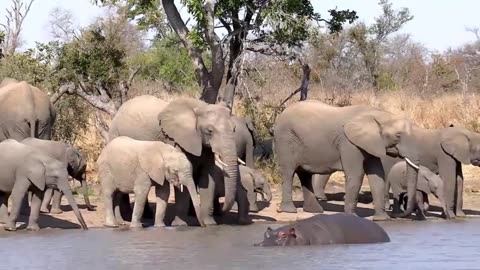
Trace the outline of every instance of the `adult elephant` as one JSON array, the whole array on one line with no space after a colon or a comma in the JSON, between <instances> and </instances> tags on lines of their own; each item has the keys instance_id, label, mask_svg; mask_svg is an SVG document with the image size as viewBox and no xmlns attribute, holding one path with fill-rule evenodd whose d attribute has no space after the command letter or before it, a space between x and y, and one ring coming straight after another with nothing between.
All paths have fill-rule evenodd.
<instances>
[{"instance_id":1,"label":"adult elephant","mask_svg":"<svg viewBox=\"0 0 480 270\"><path fill-rule=\"evenodd\" d=\"M256 145L255 139L256 135L256 131L253 124L252 119L248 116L244 117L232 116L232 120L234 125L235 133L235 140L237 152L238 157L245 162L245 165L251 168L254 168L254 149Z\"/></svg>"},{"instance_id":2,"label":"adult elephant","mask_svg":"<svg viewBox=\"0 0 480 270\"><path fill-rule=\"evenodd\" d=\"M283 177L282 188L282 200L279 211L294 213L297 212L292 200L292 184L294 173L297 173L302 185L304 198L304 211L311 212L324 212L313 193L312 180L312 174L330 174L336 171L344 171L346 178L345 203L344 213L353 214L365 172L368 177L374 201L375 211L374 220L386 220L390 217L385 213L384 202L385 174L380 159L386 155L403 157L410 164L407 171L408 187L408 207L405 213L399 216L404 217L410 215L414 211L418 166L418 158L415 145L410 135L412 126L408 120L398 117L391 113L368 106L359 105L342 107L334 107L314 100L296 103L285 109L278 117L274 126L274 151Z\"/></svg>"},{"instance_id":3,"label":"adult elephant","mask_svg":"<svg viewBox=\"0 0 480 270\"><path fill-rule=\"evenodd\" d=\"M225 193L225 199L223 207L223 212L229 211L236 199L238 180L238 169L234 130L230 112L228 108L220 105L208 104L200 100L189 98L180 98L169 103L161 102L158 98L151 96L140 96L132 99L123 104L112 121L109 136L110 140L117 136L126 136L139 140L159 140L172 145L182 150L191 162L193 166L193 175L199 190L201 202L202 216L206 225L217 224L213 218L213 209L215 190L215 181L214 177L216 170L215 160L223 165ZM179 219L186 218L188 210L188 193L175 188L175 198L177 209L177 216L173 223L178 225L186 223ZM239 216L239 222L244 224L246 217Z\"/></svg>"},{"instance_id":4,"label":"adult elephant","mask_svg":"<svg viewBox=\"0 0 480 270\"><path fill-rule=\"evenodd\" d=\"M480 134L471 131L462 127L456 127L452 126L438 129L426 129L412 125L412 138L417 146L420 164L439 176L444 182L445 208L443 215L446 219L454 219L455 216L462 217L465 215L462 209L463 205L463 181L462 164L480 166ZM401 160L397 159L390 159L386 158L382 160L384 166L385 172L388 173L393 165ZM319 181L315 186L324 187L326 183L326 179L319 179ZM388 181L385 190L386 196L388 196L390 185Z\"/></svg>"},{"instance_id":5,"label":"adult elephant","mask_svg":"<svg viewBox=\"0 0 480 270\"><path fill-rule=\"evenodd\" d=\"M7 78L0 83L0 142L9 139L13 139L20 141L28 137L33 137L43 139L51 139L53 125L56 118L56 112L53 105L46 93L24 81L19 82L15 79Z\"/></svg>"}]
</instances>

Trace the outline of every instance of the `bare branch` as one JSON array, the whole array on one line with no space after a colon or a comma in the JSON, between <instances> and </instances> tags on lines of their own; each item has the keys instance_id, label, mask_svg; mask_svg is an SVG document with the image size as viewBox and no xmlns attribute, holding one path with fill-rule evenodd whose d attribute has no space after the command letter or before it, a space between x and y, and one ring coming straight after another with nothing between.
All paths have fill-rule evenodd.
<instances>
[{"instance_id":1,"label":"bare branch","mask_svg":"<svg viewBox=\"0 0 480 270\"><path fill-rule=\"evenodd\" d=\"M69 83L61 86L57 92L50 96L50 101L55 105L62 96L67 93L73 94L75 91L75 86L73 83Z\"/></svg>"}]
</instances>

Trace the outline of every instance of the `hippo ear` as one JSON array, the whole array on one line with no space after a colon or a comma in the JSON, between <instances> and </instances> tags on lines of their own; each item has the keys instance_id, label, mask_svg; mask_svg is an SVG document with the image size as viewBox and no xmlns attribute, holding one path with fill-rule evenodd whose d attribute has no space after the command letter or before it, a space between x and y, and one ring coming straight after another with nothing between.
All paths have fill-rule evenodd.
<instances>
[{"instance_id":1,"label":"hippo ear","mask_svg":"<svg viewBox=\"0 0 480 270\"><path fill-rule=\"evenodd\" d=\"M289 235L295 238L296 238L296 233L294 228L292 226L289 230Z\"/></svg>"}]
</instances>

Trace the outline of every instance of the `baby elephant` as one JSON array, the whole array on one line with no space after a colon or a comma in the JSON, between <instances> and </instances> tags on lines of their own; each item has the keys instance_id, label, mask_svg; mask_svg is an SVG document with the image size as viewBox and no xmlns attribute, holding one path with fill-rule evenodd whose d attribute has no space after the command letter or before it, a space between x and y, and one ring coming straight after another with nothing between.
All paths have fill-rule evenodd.
<instances>
[{"instance_id":1,"label":"baby elephant","mask_svg":"<svg viewBox=\"0 0 480 270\"><path fill-rule=\"evenodd\" d=\"M205 226L200 213L200 199L192 175L192 165L185 155L174 147L159 141L139 141L121 135L109 142L102 151L97 161L99 177L101 182L105 208L105 227L116 227L120 224L125 224L121 216L119 206L121 195L135 193L135 202L130 227L142 227L140 221L151 185L155 186L156 204L155 227L165 227L164 218L170 192L170 183L181 189L185 186L190 194L198 220L201 226Z\"/></svg>"},{"instance_id":2,"label":"baby elephant","mask_svg":"<svg viewBox=\"0 0 480 270\"><path fill-rule=\"evenodd\" d=\"M45 140L34 138L27 138L22 141L23 144L33 147L47 154L64 163L70 176L74 179L78 180L81 184L81 191L83 194L85 203L89 211L93 211L94 207L90 203L88 195L88 190L86 178L86 161L85 159L78 149L66 143L59 141ZM52 206L50 212L54 214L59 214L63 212L60 208L62 195L61 191L48 188L45 193L41 208L41 212L49 212L48 207L52 198L52 192L53 194Z\"/></svg>"},{"instance_id":3,"label":"baby elephant","mask_svg":"<svg viewBox=\"0 0 480 270\"><path fill-rule=\"evenodd\" d=\"M287 246L310 245L341 244L360 244L373 243L390 242L390 239L384 229L374 222L357 216L343 213L331 214L333 215L319 214L273 230L269 226L265 232L263 242L253 245L258 246Z\"/></svg>"},{"instance_id":4,"label":"baby elephant","mask_svg":"<svg viewBox=\"0 0 480 270\"><path fill-rule=\"evenodd\" d=\"M438 198L444 211L446 211L446 207L444 199L444 184L441 178L424 166L419 166L419 169L417 181L417 192L416 196L417 204L417 218L423 220L425 219L425 211L427 211L429 207L429 202L428 195L432 194ZM399 213L401 204L407 199L406 196L407 191L406 172L407 166L405 161L402 161L395 164L391 169L386 180L390 182L394 199L394 211Z\"/></svg>"},{"instance_id":5,"label":"baby elephant","mask_svg":"<svg viewBox=\"0 0 480 270\"><path fill-rule=\"evenodd\" d=\"M87 230L87 226L79 210L72 194L69 188L67 179L68 175L67 169L63 163L35 148L23 144L13 139L8 139L0 142L0 220L5 220L7 216L8 199L11 197L12 203L11 211L6 222L6 230L16 230L16 221L19 214L21 203L27 191L32 191L32 199L30 215L27 228L30 230L39 230L38 221L41 203L46 188L53 187L60 189L65 195L69 202L83 229Z\"/></svg>"},{"instance_id":6,"label":"baby elephant","mask_svg":"<svg viewBox=\"0 0 480 270\"><path fill-rule=\"evenodd\" d=\"M257 194L260 194L265 201L270 202L272 198L272 194L270 189L270 185L261 172L257 170L243 165L239 165L239 171L241 183L247 192L247 197L249 204L249 212L258 212L259 210L257 203Z\"/></svg>"}]
</instances>

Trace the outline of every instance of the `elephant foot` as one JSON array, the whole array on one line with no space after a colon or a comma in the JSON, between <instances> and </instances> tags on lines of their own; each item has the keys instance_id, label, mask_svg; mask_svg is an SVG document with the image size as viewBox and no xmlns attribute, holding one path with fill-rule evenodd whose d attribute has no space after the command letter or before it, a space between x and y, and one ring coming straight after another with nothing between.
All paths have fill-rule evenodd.
<instances>
[{"instance_id":1,"label":"elephant foot","mask_svg":"<svg viewBox=\"0 0 480 270\"><path fill-rule=\"evenodd\" d=\"M212 216L207 216L203 218L204 222L205 225L207 226L211 226L218 225L217 223Z\"/></svg>"},{"instance_id":2,"label":"elephant foot","mask_svg":"<svg viewBox=\"0 0 480 270\"><path fill-rule=\"evenodd\" d=\"M164 222L155 222L154 227L157 228L165 228L166 226Z\"/></svg>"},{"instance_id":3,"label":"elephant foot","mask_svg":"<svg viewBox=\"0 0 480 270\"><path fill-rule=\"evenodd\" d=\"M105 223L104 224L105 227L115 228L119 227L119 224L117 222L110 220L112 219L107 219Z\"/></svg>"},{"instance_id":4,"label":"elephant foot","mask_svg":"<svg viewBox=\"0 0 480 270\"><path fill-rule=\"evenodd\" d=\"M133 229L142 228L143 228L143 226L141 222L131 222L129 227Z\"/></svg>"},{"instance_id":5,"label":"elephant foot","mask_svg":"<svg viewBox=\"0 0 480 270\"><path fill-rule=\"evenodd\" d=\"M51 214L62 214L63 212L61 209L57 208L52 208L50 211Z\"/></svg>"},{"instance_id":6,"label":"elephant foot","mask_svg":"<svg viewBox=\"0 0 480 270\"><path fill-rule=\"evenodd\" d=\"M188 224L183 220L178 217L175 217L171 224L171 226L188 226Z\"/></svg>"},{"instance_id":7,"label":"elephant foot","mask_svg":"<svg viewBox=\"0 0 480 270\"><path fill-rule=\"evenodd\" d=\"M40 210L41 213L49 213L50 212L47 207L42 207Z\"/></svg>"},{"instance_id":8,"label":"elephant foot","mask_svg":"<svg viewBox=\"0 0 480 270\"><path fill-rule=\"evenodd\" d=\"M324 211L324 210L320 204L316 201L314 202L310 202L304 203L303 210L303 211L311 213L323 213Z\"/></svg>"},{"instance_id":9,"label":"elephant foot","mask_svg":"<svg viewBox=\"0 0 480 270\"><path fill-rule=\"evenodd\" d=\"M251 204L249 207L249 211L252 212L256 213L259 212L259 209L256 203L255 204Z\"/></svg>"},{"instance_id":10,"label":"elephant foot","mask_svg":"<svg viewBox=\"0 0 480 270\"><path fill-rule=\"evenodd\" d=\"M373 221L387 221L391 220L390 216L385 212L380 212L382 213L377 213L372 217Z\"/></svg>"},{"instance_id":11,"label":"elephant foot","mask_svg":"<svg viewBox=\"0 0 480 270\"><path fill-rule=\"evenodd\" d=\"M3 228L7 231L15 231L17 230L16 226L17 225L11 222L7 222L6 226Z\"/></svg>"},{"instance_id":12,"label":"elephant foot","mask_svg":"<svg viewBox=\"0 0 480 270\"><path fill-rule=\"evenodd\" d=\"M40 230L40 228L38 224L29 224L27 228L26 229L30 231L36 231Z\"/></svg>"},{"instance_id":13,"label":"elephant foot","mask_svg":"<svg viewBox=\"0 0 480 270\"><path fill-rule=\"evenodd\" d=\"M443 217L441 218L444 218L448 220L452 220L456 218L454 213L453 210L447 210L446 212L444 211L441 216Z\"/></svg>"},{"instance_id":14,"label":"elephant foot","mask_svg":"<svg viewBox=\"0 0 480 270\"><path fill-rule=\"evenodd\" d=\"M463 210L457 210L455 214L456 214L456 217L463 218L467 217L466 216L466 215Z\"/></svg>"},{"instance_id":15,"label":"elephant foot","mask_svg":"<svg viewBox=\"0 0 480 270\"><path fill-rule=\"evenodd\" d=\"M280 212L293 213L297 213L297 210L293 203L294 202L282 202L280 205L279 209L277 209L277 212L282 213Z\"/></svg>"}]
</instances>

